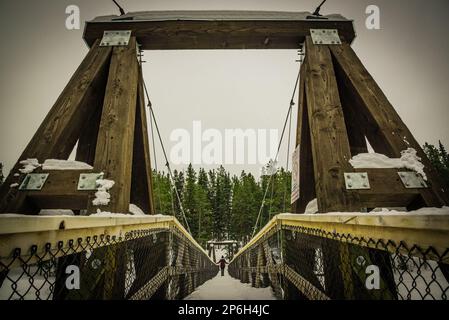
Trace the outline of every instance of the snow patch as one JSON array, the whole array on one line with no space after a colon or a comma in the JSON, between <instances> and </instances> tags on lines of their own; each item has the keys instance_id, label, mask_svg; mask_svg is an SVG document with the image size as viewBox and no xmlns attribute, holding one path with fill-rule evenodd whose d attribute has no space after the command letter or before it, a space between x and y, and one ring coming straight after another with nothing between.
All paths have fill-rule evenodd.
<instances>
[{"instance_id":1,"label":"snow patch","mask_svg":"<svg viewBox=\"0 0 449 320\"><path fill-rule=\"evenodd\" d=\"M58 209L56 210L42 210L39 212L39 216L73 216L75 215L73 211L72 210Z\"/></svg>"},{"instance_id":2,"label":"snow patch","mask_svg":"<svg viewBox=\"0 0 449 320\"><path fill-rule=\"evenodd\" d=\"M91 170L94 168L93 167L84 162L65 160L61 160L49 159L44 162L43 166L43 170Z\"/></svg>"},{"instance_id":3,"label":"snow patch","mask_svg":"<svg viewBox=\"0 0 449 320\"><path fill-rule=\"evenodd\" d=\"M108 191L114 186L115 182L111 180L104 179L100 179L96 181L96 182L98 186L97 190L98 190L95 194L95 198L92 202L94 206L104 206L109 204L110 202L110 197L111 197Z\"/></svg>"},{"instance_id":4,"label":"snow patch","mask_svg":"<svg viewBox=\"0 0 449 320\"><path fill-rule=\"evenodd\" d=\"M449 216L449 207L448 206L440 208L430 208L426 207L415 211L402 211L397 209L379 208L375 211L371 212L334 212L330 213L320 214L322 216L330 215L347 216L351 216L351 217L355 216L376 215L374 216L403 215L408 216L412 215L421 216L429 216L427 215L436 216L440 215L443 216ZM281 214L280 217L286 217L293 216L297 218L298 214L287 213L285 214ZM314 215L316 214L308 213L307 212L301 216L308 215Z\"/></svg>"},{"instance_id":5,"label":"snow patch","mask_svg":"<svg viewBox=\"0 0 449 320\"><path fill-rule=\"evenodd\" d=\"M277 300L271 288L272 287L264 288L255 288L250 285L252 284L244 284L240 282L240 280L232 278L226 270L224 277L219 275L200 286L186 298L183 300Z\"/></svg>"},{"instance_id":6,"label":"snow patch","mask_svg":"<svg viewBox=\"0 0 449 320\"><path fill-rule=\"evenodd\" d=\"M20 164L24 167L21 169L18 170L23 174L27 174L31 173L38 168L41 167L38 160L36 159L29 159L21 161L20 160Z\"/></svg>"},{"instance_id":7,"label":"snow patch","mask_svg":"<svg viewBox=\"0 0 449 320\"><path fill-rule=\"evenodd\" d=\"M308 214L317 214L318 212L318 206L317 199L315 199L310 202L309 203L306 208L305 213Z\"/></svg>"},{"instance_id":8,"label":"snow patch","mask_svg":"<svg viewBox=\"0 0 449 320\"><path fill-rule=\"evenodd\" d=\"M141 209L137 206L133 204L130 204L129 207L129 211L132 215L137 216L145 216L145 214L142 209Z\"/></svg>"},{"instance_id":9,"label":"snow patch","mask_svg":"<svg viewBox=\"0 0 449 320\"><path fill-rule=\"evenodd\" d=\"M20 173L24 174L28 174L34 172L37 168L42 167L43 170L92 170L93 167L83 162L67 160L63 160L49 159L45 161L43 165L39 163L38 159L29 159L19 162L23 167L19 169ZM20 175L17 173L14 176L16 177Z\"/></svg>"},{"instance_id":10,"label":"snow patch","mask_svg":"<svg viewBox=\"0 0 449 320\"><path fill-rule=\"evenodd\" d=\"M357 169L398 168L396 169L404 168L412 170L418 173L422 176L424 180L427 180L427 177L424 171L424 166L421 162L421 158L417 156L417 152L414 148L409 148L401 152L401 158L390 158L382 154L374 153L365 153L355 156L349 161L352 166Z\"/></svg>"},{"instance_id":11,"label":"snow patch","mask_svg":"<svg viewBox=\"0 0 449 320\"><path fill-rule=\"evenodd\" d=\"M102 217L115 218L119 217L134 218L142 218L142 216L146 217L163 218L168 218L172 216L160 215L162 214L155 215L137 214L130 212L132 214L117 213L113 213L105 211L101 211L100 209L97 209L97 213L95 214L90 215L90 217ZM143 212L140 208L139 210L143 213ZM134 211L135 207L133 210Z\"/></svg>"},{"instance_id":12,"label":"snow patch","mask_svg":"<svg viewBox=\"0 0 449 320\"><path fill-rule=\"evenodd\" d=\"M18 183L14 183L10 185L10 188L15 188L19 187L19 184Z\"/></svg>"}]
</instances>

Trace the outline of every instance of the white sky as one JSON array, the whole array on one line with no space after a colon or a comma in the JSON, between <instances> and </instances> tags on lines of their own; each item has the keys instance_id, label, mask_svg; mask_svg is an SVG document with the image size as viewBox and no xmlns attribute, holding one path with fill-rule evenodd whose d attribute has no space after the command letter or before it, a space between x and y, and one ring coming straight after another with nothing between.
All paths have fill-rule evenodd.
<instances>
[{"instance_id":1,"label":"white sky","mask_svg":"<svg viewBox=\"0 0 449 320\"><path fill-rule=\"evenodd\" d=\"M144 73L166 145L170 149L169 137L172 130L179 128L191 130L193 121L202 120L203 128L230 129L234 128L253 129L281 129L289 103L298 67L296 50L263 51L148 51L145 55ZM338 13L354 20L358 36L353 47L379 84L420 143L437 143L439 139L449 145L449 108L447 96L449 77L449 50L448 23L445 16L449 8L449 2L445 0L422 1L412 0L329 0L322 11L323 14ZM5 174L11 168L87 52L87 48L82 39L82 30L68 31L65 27L65 7L73 3L80 7L82 21L90 20L99 15L117 14L117 10L110 0L89 1L85 0L37 1L1 0L0 5L0 38L2 42L0 53L0 159L5 165ZM312 11L320 1L279 0L225 1L175 0L165 1L121 0L126 11L157 10L253 10ZM381 10L381 31L370 31L365 28L365 9L368 4L378 4ZM259 175L259 166L226 166L232 173L239 173L241 168ZM158 148L159 169L165 164ZM285 164L286 158L284 149L279 164ZM295 112L293 126L297 125Z\"/></svg>"}]
</instances>

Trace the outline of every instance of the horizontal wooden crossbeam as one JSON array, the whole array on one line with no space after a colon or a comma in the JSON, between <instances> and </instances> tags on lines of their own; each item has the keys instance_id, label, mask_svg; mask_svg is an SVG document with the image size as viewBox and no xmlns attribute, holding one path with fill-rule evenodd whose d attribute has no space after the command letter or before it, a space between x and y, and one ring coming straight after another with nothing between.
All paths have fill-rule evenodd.
<instances>
[{"instance_id":1,"label":"horizontal wooden crossbeam","mask_svg":"<svg viewBox=\"0 0 449 320\"><path fill-rule=\"evenodd\" d=\"M26 201L30 201L32 205L40 209L60 209L83 210L87 209L88 199L89 195L95 192L82 191L78 191L78 184L81 173L92 173L92 170L66 170L64 171L46 171L42 173L49 173L48 178L41 191L18 191L26 195Z\"/></svg>"},{"instance_id":2,"label":"horizontal wooden crossbeam","mask_svg":"<svg viewBox=\"0 0 449 320\"><path fill-rule=\"evenodd\" d=\"M428 189L406 189L398 174L399 171L408 171L404 169L356 169L355 172L361 172L368 173L368 176L371 188L368 190L359 190L355 191L360 195L360 200L364 208L376 208L383 207L381 208L398 207L408 207Z\"/></svg>"},{"instance_id":3,"label":"horizontal wooden crossbeam","mask_svg":"<svg viewBox=\"0 0 449 320\"><path fill-rule=\"evenodd\" d=\"M130 30L144 50L202 49L297 49L300 43L304 42L306 36L310 34L310 29L337 29L340 35L347 41L351 43L356 36L352 20L348 20L340 16L336 18L330 17L326 20L322 19L307 19L307 13L277 12L206 12L195 12L159 13L155 12L131 14L121 17L101 17L86 23L84 38L88 45L92 46L96 39L102 38L104 31L113 30Z\"/></svg>"}]
</instances>

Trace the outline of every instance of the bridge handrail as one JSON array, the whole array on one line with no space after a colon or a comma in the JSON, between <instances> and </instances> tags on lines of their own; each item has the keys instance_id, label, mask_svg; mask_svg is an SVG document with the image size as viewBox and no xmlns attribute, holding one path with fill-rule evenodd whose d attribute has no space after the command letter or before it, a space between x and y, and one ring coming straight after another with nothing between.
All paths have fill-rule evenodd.
<instances>
[{"instance_id":1,"label":"bridge handrail","mask_svg":"<svg viewBox=\"0 0 449 320\"><path fill-rule=\"evenodd\" d=\"M89 299L119 299L144 300L153 298L160 299L181 299L187 296L197 287L217 274L218 268L205 251L176 219L170 216L133 216L119 215L83 217L77 216L40 216L0 215L0 299L23 299L27 300L68 299L82 300ZM68 271L75 267L79 270L81 286L74 291L67 288Z\"/></svg>"},{"instance_id":2,"label":"bridge handrail","mask_svg":"<svg viewBox=\"0 0 449 320\"><path fill-rule=\"evenodd\" d=\"M98 217L94 216L28 216L12 214L0 215L0 257L6 257L11 254L11 250L19 248L25 251L29 249L29 244L32 243L38 247L43 247L49 243L49 239L53 239L54 246L61 241L76 240L81 237L90 237L104 235L117 238L124 235L128 232L137 229L141 230L150 229L166 229L175 228L187 238L200 250L207 256L207 253L174 216L128 216L123 215ZM47 236L51 233L51 237Z\"/></svg>"},{"instance_id":3,"label":"bridge handrail","mask_svg":"<svg viewBox=\"0 0 449 320\"><path fill-rule=\"evenodd\" d=\"M229 272L233 277L257 287L271 286L276 296L281 299L310 299L314 300L343 299L380 299L447 300L449 295L449 207L429 213L421 212L412 213L334 214L312 215L281 214L275 217L248 243L239 251L229 265Z\"/></svg>"},{"instance_id":4,"label":"bridge handrail","mask_svg":"<svg viewBox=\"0 0 449 320\"><path fill-rule=\"evenodd\" d=\"M406 243L418 244L424 247L432 247L443 252L449 244L449 210L447 215L435 215L427 214L423 215L413 214L409 215L405 214L365 214L361 215L353 214L317 214L311 215L289 214L280 214L276 216L263 228L235 255L234 260L261 240L267 234L274 229L284 226L301 227L312 228L339 234L350 234L353 236L368 239L387 240Z\"/></svg>"}]
</instances>

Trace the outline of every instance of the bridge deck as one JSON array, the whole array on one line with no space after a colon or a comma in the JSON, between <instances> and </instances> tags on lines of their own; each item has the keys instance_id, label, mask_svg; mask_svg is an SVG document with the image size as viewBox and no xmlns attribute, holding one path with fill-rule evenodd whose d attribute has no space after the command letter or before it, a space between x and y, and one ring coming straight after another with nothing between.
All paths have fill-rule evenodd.
<instances>
[{"instance_id":1,"label":"bridge deck","mask_svg":"<svg viewBox=\"0 0 449 320\"><path fill-rule=\"evenodd\" d=\"M238 279L232 278L226 270L223 277L219 274L214 278L208 281L198 288L191 294L184 300L277 300L270 287L266 288L255 288L248 284L241 283Z\"/></svg>"}]
</instances>

